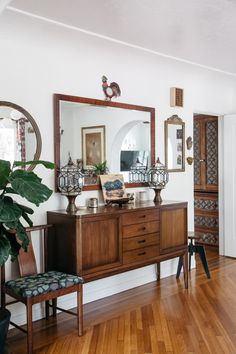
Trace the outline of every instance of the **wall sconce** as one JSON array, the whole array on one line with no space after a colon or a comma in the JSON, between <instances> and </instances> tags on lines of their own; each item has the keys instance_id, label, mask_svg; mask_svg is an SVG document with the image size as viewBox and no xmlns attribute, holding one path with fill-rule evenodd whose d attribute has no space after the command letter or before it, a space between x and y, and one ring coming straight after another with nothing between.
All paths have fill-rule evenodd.
<instances>
[{"instance_id":1,"label":"wall sconce","mask_svg":"<svg viewBox=\"0 0 236 354\"><path fill-rule=\"evenodd\" d=\"M186 158L188 164L191 165L192 165L194 158L189 156L189 157Z\"/></svg>"},{"instance_id":2,"label":"wall sconce","mask_svg":"<svg viewBox=\"0 0 236 354\"><path fill-rule=\"evenodd\" d=\"M191 149L193 145L193 141L191 136L189 136L186 140L186 145L188 150L192 150Z\"/></svg>"},{"instance_id":3,"label":"wall sconce","mask_svg":"<svg viewBox=\"0 0 236 354\"><path fill-rule=\"evenodd\" d=\"M67 197L69 202L66 211L69 213L73 213L77 211L77 208L75 204L75 200L77 196L77 195L81 194L83 185L83 175L76 165L73 162L70 156L69 157L68 164L60 169L59 175L58 178L58 187L61 193Z\"/></svg>"},{"instance_id":4,"label":"wall sconce","mask_svg":"<svg viewBox=\"0 0 236 354\"><path fill-rule=\"evenodd\" d=\"M169 180L169 176L167 171L166 166L161 163L159 158L157 158L157 160L155 164L149 169L148 174L148 183L150 188L154 189L155 195L154 199L153 201L158 203L162 202L162 199L160 194L162 189L165 188L165 187Z\"/></svg>"}]
</instances>

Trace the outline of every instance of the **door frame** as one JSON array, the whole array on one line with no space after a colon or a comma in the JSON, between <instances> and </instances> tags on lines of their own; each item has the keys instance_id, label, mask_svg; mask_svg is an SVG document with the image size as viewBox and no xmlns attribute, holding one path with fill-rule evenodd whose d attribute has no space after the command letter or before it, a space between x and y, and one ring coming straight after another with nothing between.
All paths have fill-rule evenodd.
<instances>
[{"instance_id":1,"label":"door frame","mask_svg":"<svg viewBox=\"0 0 236 354\"><path fill-rule=\"evenodd\" d=\"M224 162L223 160L224 152L224 140L223 136L224 130L224 116L219 114L218 119L218 174L219 178L218 187L218 196L219 218L219 235L221 235L221 237L219 237L219 255L225 256L225 243L224 222L224 170L223 166Z\"/></svg>"}]
</instances>

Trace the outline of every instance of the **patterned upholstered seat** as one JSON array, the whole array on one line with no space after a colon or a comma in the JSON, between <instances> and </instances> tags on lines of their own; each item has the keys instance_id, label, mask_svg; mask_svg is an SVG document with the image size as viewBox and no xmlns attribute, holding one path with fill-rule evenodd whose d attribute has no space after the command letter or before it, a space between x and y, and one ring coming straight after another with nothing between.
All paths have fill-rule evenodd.
<instances>
[{"instance_id":1,"label":"patterned upholstered seat","mask_svg":"<svg viewBox=\"0 0 236 354\"><path fill-rule=\"evenodd\" d=\"M22 331L27 333L27 354L33 354L33 322L32 313L33 305L40 303L45 302L45 316L48 320L52 307L52 315L55 317L57 313L57 309L76 316L77 318L78 335L83 336L83 280L81 277L58 271L49 271L42 273L37 273L37 266L33 248L33 244L31 241L31 233L39 232L43 237L44 261L46 271L47 269L47 259L46 255L48 238L50 237L48 234L48 229L52 229L52 225L37 225L25 229L30 241L28 248L26 253L22 247L19 252L18 259L20 278L5 282L5 263L1 268L1 308L19 301L26 305L27 331L11 321L11 324ZM57 299L62 296L66 295L76 293L77 301L77 307L76 312L67 310L57 306ZM8 295L15 300L6 303L6 295Z\"/></svg>"},{"instance_id":2,"label":"patterned upholstered seat","mask_svg":"<svg viewBox=\"0 0 236 354\"><path fill-rule=\"evenodd\" d=\"M5 288L7 288L14 292L17 295L24 297L31 297L39 295L44 294L60 289L69 287L76 284L83 283L83 279L80 277L60 272L54 271L49 271L49 272L37 274L19 278L14 280L11 280L5 283Z\"/></svg>"}]
</instances>

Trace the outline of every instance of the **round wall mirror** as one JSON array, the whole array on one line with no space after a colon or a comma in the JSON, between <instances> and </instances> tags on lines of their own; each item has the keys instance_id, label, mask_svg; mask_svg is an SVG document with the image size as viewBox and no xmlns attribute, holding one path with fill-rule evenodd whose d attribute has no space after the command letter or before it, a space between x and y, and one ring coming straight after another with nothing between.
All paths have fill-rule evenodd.
<instances>
[{"instance_id":1,"label":"round wall mirror","mask_svg":"<svg viewBox=\"0 0 236 354\"><path fill-rule=\"evenodd\" d=\"M41 135L38 127L35 121L31 115L22 107L10 102L4 101L0 101L0 159L9 160L12 164L14 160L15 161L27 161L38 160L40 156L41 152ZM28 171L32 171L35 165L29 165L27 168Z\"/></svg>"}]
</instances>

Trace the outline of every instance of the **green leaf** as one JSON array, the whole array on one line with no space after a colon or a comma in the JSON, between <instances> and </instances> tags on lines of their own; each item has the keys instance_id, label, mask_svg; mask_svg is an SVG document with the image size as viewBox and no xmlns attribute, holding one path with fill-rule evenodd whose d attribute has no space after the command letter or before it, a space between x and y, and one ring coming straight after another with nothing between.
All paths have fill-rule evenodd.
<instances>
[{"instance_id":1,"label":"green leaf","mask_svg":"<svg viewBox=\"0 0 236 354\"><path fill-rule=\"evenodd\" d=\"M21 170L15 170L11 175L9 179L14 190L16 192L20 195L36 205L39 206L39 204L43 202L48 200L52 193L52 190L51 190L45 185L41 183L41 179L34 173Z\"/></svg>"},{"instance_id":2,"label":"green leaf","mask_svg":"<svg viewBox=\"0 0 236 354\"><path fill-rule=\"evenodd\" d=\"M0 236L0 266L1 266L7 261L9 254L11 250L11 246L10 243L4 234L1 231Z\"/></svg>"},{"instance_id":3,"label":"green leaf","mask_svg":"<svg viewBox=\"0 0 236 354\"><path fill-rule=\"evenodd\" d=\"M6 193L13 194L17 194L17 192L16 192L10 187L6 187L5 192Z\"/></svg>"},{"instance_id":4,"label":"green leaf","mask_svg":"<svg viewBox=\"0 0 236 354\"><path fill-rule=\"evenodd\" d=\"M33 226L33 222L32 221L29 217L24 211L22 214L22 216L24 219L28 224L28 225L32 227Z\"/></svg>"},{"instance_id":5,"label":"green leaf","mask_svg":"<svg viewBox=\"0 0 236 354\"><path fill-rule=\"evenodd\" d=\"M32 164L33 165L38 165L40 164L49 169L54 169L55 165L52 163L47 161L41 160L33 160L31 161L24 162L20 161L14 161L13 166L14 167L30 165Z\"/></svg>"},{"instance_id":6,"label":"green leaf","mask_svg":"<svg viewBox=\"0 0 236 354\"><path fill-rule=\"evenodd\" d=\"M22 211L18 206L17 204L13 202L12 198L8 197L4 197L3 199L0 199L0 222L4 223L17 221L21 216L22 215Z\"/></svg>"},{"instance_id":7,"label":"green leaf","mask_svg":"<svg viewBox=\"0 0 236 354\"><path fill-rule=\"evenodd\" d=\"M24 212L28 214L31 214L31 216L34 212L34 210L26 206L22 205L18 203L17 202L18 207L23 211L21 212Z\"/></svg>"},{"instance_id":8,"label":"green leaf","mask_svg":"<svg viewBox=\"0 0 236 354\"><path fill-rule=\"evenodd\" d=\"M29 239L24 227L23 226L20 222L21 221L18 221L16 229L16 233L17 237L21 242L21 247L25 250L23 251L27 251L27 250L29 243Z\"/></svg>"},{"instance_id":9,"label":"green leaf","mask_svg":"<svg viewBox=\"0 0 236 354\"><path fill-rule=\"evenodd\" d=\"M10 162L5 160L0 160L0 190L5 188L8 183L8 177L11 171L10 164Z\"/></svg>"},{"instance_id":10,"label":"green leaf","mask_svg":"<svg viewBox=\"0 0 236 354\"><path fill-rule=\"evenodd\" d=\"M11 183L14 179L19 178L29 181L36 181L41 182L42 180L41 178L37 176L34 172L29 172L22 170L14 170L16 171L12 172L9 178L9 180Z\"/></svg>"}]
</instances>

